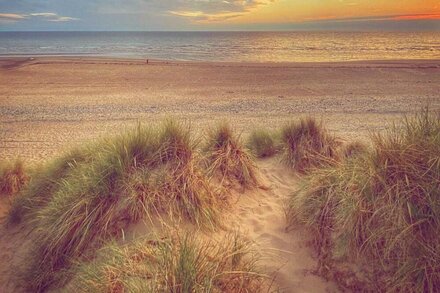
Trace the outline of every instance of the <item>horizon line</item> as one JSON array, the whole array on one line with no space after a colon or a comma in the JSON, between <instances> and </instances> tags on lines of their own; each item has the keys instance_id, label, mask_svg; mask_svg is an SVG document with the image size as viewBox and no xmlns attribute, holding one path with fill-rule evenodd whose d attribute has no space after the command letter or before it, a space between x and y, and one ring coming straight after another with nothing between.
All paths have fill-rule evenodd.
<instances>
[{"instance_id":1,"label":"horizon line","mask_svg":"<svg viewBox=\"0 0 440 293\"><path fill-rule=\"evenodd\" d=\"M240 29L218 30L214 29L202 30L71 30L67 29L61 30L0 30L0 32L41 32L177 32L242 32L322 32L333 33L342 32L346 33L351 32L390 32L394 33L399 32L436 32L440 33L440 28L438 29L409 29L403 30L381 29L355 29L351 30L343 29L281 29Z\"/></svg>"}]
</instances>

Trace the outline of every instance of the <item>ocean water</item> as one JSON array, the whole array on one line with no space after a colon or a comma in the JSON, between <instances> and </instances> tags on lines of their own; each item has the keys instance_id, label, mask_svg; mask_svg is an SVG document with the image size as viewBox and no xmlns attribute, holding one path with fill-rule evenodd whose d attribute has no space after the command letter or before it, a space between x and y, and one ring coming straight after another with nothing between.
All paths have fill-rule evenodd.
<instances>
[{"instance_id":1,"label":"ocean water","mask_svg":"<svg viewBox=\"0 0 440 293\"><path fill-rule=\"evenodd\" d=\"M440 32L399 33L393 32L373 33L361 32L209 32L0 32L0 56L65 55L82 55L160 59L169 60L212 61L257 62L307 62L406 59L440 59Z\"/></svg>"}]
</instances>

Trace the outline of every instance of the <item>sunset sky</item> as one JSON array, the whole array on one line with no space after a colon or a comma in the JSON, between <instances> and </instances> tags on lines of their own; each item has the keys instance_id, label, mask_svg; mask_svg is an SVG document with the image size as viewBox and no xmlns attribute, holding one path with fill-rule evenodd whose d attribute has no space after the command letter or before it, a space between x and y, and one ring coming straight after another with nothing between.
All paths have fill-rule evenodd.
<instances>
[{"instance_id":1,"label":"sunset sky","mask_svg":"<svg viewBox=\"0 0 440 293\"><path fill-rule=\"evenodd\" d=\"M77 0L73 1L63 0L0 0L0 30L12 31L17 30L165 30L440 30L440 0L228 0Z\"/></svg>"}]
</instances>

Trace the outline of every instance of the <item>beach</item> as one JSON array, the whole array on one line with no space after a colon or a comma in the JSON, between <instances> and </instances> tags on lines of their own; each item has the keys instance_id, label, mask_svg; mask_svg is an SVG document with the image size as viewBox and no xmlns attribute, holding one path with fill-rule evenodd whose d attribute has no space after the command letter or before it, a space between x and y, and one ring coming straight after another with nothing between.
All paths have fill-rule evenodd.
<instances>
[{"instance_id":1,"label":"beach","mask_svg":"<svg viewBox=\"0 0 440 293\"><path fill-rule=\"evenodd\" d=\"M172 292L176 293L221 292L339 293L364 292L440 292L440 68L440 2L409 0L395 5L389 1L277 1L273 0L241 1L201 0L169 1L3 1L0 12L0 293L49 292L90 292L115 293Z\"/></svg>"},{"instance_id":2,"label":"beach","mask_svg":"<svg viewBox=\"0 0 440 293\"><path fill-rule=\"evenodd\" d=\"M247 186L240 181L233 184L215 176L206 180L209 192L222 191L215 200L226 200L228 204L217 202L221 209L221 230L208 232L196 230L202 239L216 240L238 231L261 254L259 263L272 289L282 292L355 292L362 284L350 276L344 284L337 276L347 268L343 265L319 272L321 255L316 252L316 233L308 226L290 224L288 201L305 182L301 170L288 162L287 152L298 152L296 146L287 145L288 137L283 137L282 148L274 158L247 157L246 143L249 134L256 129L283 131L284 135L300 131L306 139L298 142L307 144L307 148L328 147L328 162L343 164L338 152L346 154L351 141L362 141L371 146L370 134L384 132L405 115L412 115L427 105L433 110L440 110L440 60L372 61L309 63L184 62L157 60L86 57L9 57L0 59L0 157L6 160L21 159L26 166L34 166L35 184L54 184L54 188L48 188L49 198L54 201L59 197L49 193L64 187L71 198L67 204L63 202L56 210L68 215L65 208L80 206L71 203L93 193L94 181L88 181L97 168L115 168L102 159L120 150L124 156L155 141L150 132L134 134L133 127L157 125L175 138L159 143L161 149L171 142L171 151L177 154L182 133L190 126L190 133L198 144L188 146L190 162L199 158L199 149L210 141L209 130L219 131L218 124L224 120L233 128L226 131L231 140L224 150L212 151L212 157L224 151L230 162L242 159L249 164L236 172L247 175L250 169L257 174L253 185ZM22 261L25 254L32 253L33 241L23 224L12 228L2 225L0 236L0 258L6 265L0 269L0 291L5 292L25 292L26 285L14 272L28 270L28 263ZM122 229L124 242L140 238L157 229L162 233L175 226L154 226L146 219ZM78 158L50 161L69 149L122 133L127 135L115 139L116 144L96 144L89 149L81 148L88 160L77 154ZM71 172L61 178L38 180L38 176L61 162ZM12 196L0 198L0 219L12 219L9 215L15 213ZM135 165L122 172L127 177L143 166L136 156L128 161ZM313 116L322 126L311 124L298 124L299 118ZM189 223L177 221L175 231L192 231ZM192 176L190 171L205 165L196 160L184 176ZM122 196L129 185L124 185L110 194ZM106 176L105 172L95 178L101 187ZM209 169L199 169L199 174L202 183ZM313 133L321 143L313 144L307 141ZM171 174L171 184L178 182L172 169L164 169ZM178 195L187 190L187 184L175 188ZM170 117L184 124L163 124ZM124 180L110 180L110 186L126 182ZM175 163L181 166L183 158L177 157ZM68 185L80 182L77 189ZM143 144L137 145L136 134ZM167 197L170 191L162 186ZM220 143L224 136L218 134ZM205 194L196 190L195 195Z\"/></svg>"},{"instance_id":3,"label":"beach","mask_svg":"<svg viewBox=\"0 0 440 293\"><path fill-rule=\"evenodd\" d=\"M322 120L324 124L330 131L347 140L368 138L370 131L382 131L403 114L411 113L428 104L432 109L440 109L440 60L370 61L314 63L266 63L186 62L151 60L135 59L84 57L9 57L0 59L0 158L20 157L27 161L44 161L53 157L65 149L110 134L116 133L135 125L155 123L171 117L191 124L194 129L206 129L223 120L229 120L234 128L245 136L253 129L260 128L276 129L288 121L310 115Z\"/></svg>"}]
</instances>

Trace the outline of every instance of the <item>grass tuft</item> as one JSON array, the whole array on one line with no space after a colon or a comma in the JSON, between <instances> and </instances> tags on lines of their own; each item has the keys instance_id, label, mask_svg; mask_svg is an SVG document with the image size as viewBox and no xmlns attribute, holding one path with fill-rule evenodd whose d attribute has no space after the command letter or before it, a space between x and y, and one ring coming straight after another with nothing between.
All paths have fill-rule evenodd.
<instances>
[{"instance_id":1,"label":"grass tuft","mask_svg":"<svg viewBox=\"0 0 440 293\"><path fill-rule=\"evenodd\" d=\"M17 200L9 214L9 225L25 220L32 228L35 248L31 253L30 264L24 277L30 291L37 292L46 291L55 284L63 284L66 280L66 272L74 261L88 256L107 239L120 236L128 225L143 218L161 217L165 214L177 219L185 219L199 226L214 228L217 222L217 216L220 203L209 184L208 179L199 168L192 139L187 128L172 121L168 121L159 129L141 127L114 138L105 140L72 152L43 168L40 174L36 174L31 184Z\"/></svg>"},{"instance_id":2,"label":"grass tuft","mask_svg":"<svg viewBox=\"0 0 440 293\"><path fill-rule=\"evenodd\" d=\"M284 148L284 162L301 173L305 173L314 168L327 166L335 163L335 161L339 159L338 150L337 151L338 144L335 138L327 133L323 126L314 119L309 117L309 118L302 119L298 122L292 122L284 126L282 130L282 140Z\"/></svg>"},{"instance_id":3,"label":"grass tuft","mask_svg":"<svg viewBox=\"0 0 440 293\"><path fill-rule=\"evenodd\" d=\"M273 133L265 130L256 130L251 133L248 142L248 147L252 150L256 157L261 158L266 158L271 157L275 155L279 152L279 147Z\"/></svg>"},{"instance_id":4,"label":"grass tuft","mask_svg":"<svg viewBox=\"0 0 440 293\"><path fill-rule=\"evenodd\" d=\"M368 146L363 143L364 142L358 141L352 141L342 147L342 154L343 158L348 159L349 159L356 156L362 155L368 152Z\"/></svg>"},{"instance_id":5,"label":"grass tuft","mask_svg":"<svg viewBox=\"0 0 440 293\"><path fill-rule=\"evenodd\" d=\"M42 167L36 168L33 172L32 181L31 179L25 190L15 198L7 215L6 222L7 226L17 225L25 219L29 220L33 216L27 217L37 210L45 205L52 197L53 192L59 187L58 185L71 170L75 168L80 163L86 160L86 148L82 150L77 150L71 151L60 157L48 163ZM89 158L92 154L87 154Z\"/></svg>"},{"instance_id":6,"label":"grass tuft","mask_svg":"<svg viewBox=\"0 0 440 293\"><path fill-rule=\"evenodd\" d=\"M329 268L326 273L332 273L332 262L347 259L356 259L363 264L367 275L369 288L363 290L398 292L440 292L440 275L438 270L440 266L440 172L440 116L426 110L414 117L405 119L402 125L395 126L385 134L373 135L373 150L352 158L335 166L316 171L303 179L301 186L291 197L287 212L288 224L304 223L313 230L316 237L315 242L320 257L321 269Z\"/></svg>"},{"instance_id":7,"label":"grass tuft","mask_svg":"<svg viewBox=\"0 0 440 293\"><path fill-rule=\"evenodd\" d=\"M28 174L27 176L22 160L17 160L13 162L0 162L0 195L5 195L10 196L16 194L28 183L29 179Z\"/></svg>"},{"instance_id":8,"label":"grass tuft","mask_svg":"<svg viewBox=\"0 0 440 293\"><path fill-rule=\"evenodd\" d=\"M256 255L249 244L235 235L228 236L218 242L201 240L193 235L186 234L182 236L154 239L147 239L123 246L112 244L100 250L96 259L89 263L79 266L78 273L72 283L72 291L79 292L259 292L267 283L265 277L256 270Z\"/></svg>"},{"instance_id":9,"label":"grass tuft","mask_svg":"<svg viewBox=\"0 0 440 293\"><path fill-rule=\"evenodd\" d=\"M257 167L252 157L242 144L239 137L234 134L232 128L227 124L225 123L220 125L208 134L208 140L206 148L207 155L208 173L212 175L218 175L222 183L232 183L236 182L245 187L253 187L258 185L257 171Z\"/></svg>"}]
</instances>

